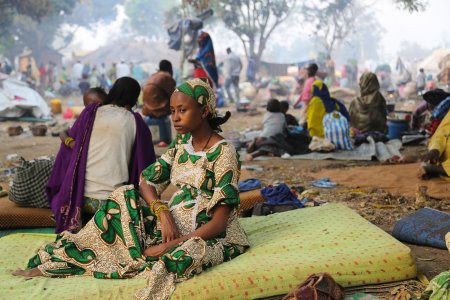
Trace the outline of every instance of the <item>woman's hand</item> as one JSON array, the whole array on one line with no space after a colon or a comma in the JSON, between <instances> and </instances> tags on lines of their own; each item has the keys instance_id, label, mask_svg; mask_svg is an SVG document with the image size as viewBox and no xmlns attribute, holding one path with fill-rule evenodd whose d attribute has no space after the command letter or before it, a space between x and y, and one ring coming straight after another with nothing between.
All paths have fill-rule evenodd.
<instances>
[{"instance_id":1,"label":"woman's hand","mask_svg":"<svg viewBox=\"0 0 450 300\"><path fill-rule=\"evenodd\" d=\"M159 216L160 216L161 229L162 237L162 243L165 243L170 242L174 240L179 237L179 232L172 215L171 215L170 211L167 210L165 211L160 212Z\"/></svg>"},{"instance_id":2,"label":"woman's hand","mask_svg":"<svg viewBox=\"0 0 450 300\"><path fill-rule=\"evenodd\" d=\"M171 241L171 242L159 244L148 248L144 250L143 255L147 257L147 256L156 257L160 257L166 253L178 243L175 241Z\"/></svg>"},{"instance_id":3,"label":"woman's hand","mask_svg":"<svg viewBox=\"0 0 450 300\"><path fill-rule=\"evenodd\" d=\"M438 160L439 162L440 155L439 151L435 149L432 149L425 154L422 159L423 162L428 162L431 164L437 164Z\"/></svg>"}]
</instances>

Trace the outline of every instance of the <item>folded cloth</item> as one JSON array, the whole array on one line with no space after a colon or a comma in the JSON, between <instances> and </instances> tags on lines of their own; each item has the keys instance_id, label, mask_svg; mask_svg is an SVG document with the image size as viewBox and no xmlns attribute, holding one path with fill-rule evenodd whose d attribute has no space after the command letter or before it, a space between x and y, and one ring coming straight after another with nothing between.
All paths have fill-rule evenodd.
<instances>
[{"instance_id":1,"label":"folded cloth","mask_svg":"<svg viewBox=\"0 0 450 300\"><path fill-rule=\"evenodd\" d=\"M445 242L445 236L450 230L450 214L433 209L428 208L424 208L413 214L398 221L395 225L392 234L394 237L401 241L413 244L425 245L442 249L447 249Z\"/></svg>"},{"instance_id":2,"label":"folded cloth","mask_svg":"<svg viewBox=\"0 0 450 300\"><path fill-rule=\"evenodd\" d=\"M450 299L450 271L444 271L432 279L424 292L419 299L422 300L433 300Z\"/></svg>"},{"instance_id":3,"label":"folded cloth","mask_svg":"<svg viewBox=\"0 0 450 300\"><path fill-rule=\"evenodd\" d=\"M323 188L331 188L337 186L337 184L336 183L331 181L330 178L319 178L321 179L314 180L312 183L313 186Z\"/></svg>"},{"instance_id":4,"label":"folded cloth","mask_svg":"<svg viewBox=\"0 0 450 300\"><path fill-rule=\"evenodd\" d=\"M239 182L239 191L242 192L249 191L262 188L261 187L261 183L258 179L252 178Z\"/></svg>"},{"instance_id":5,"label":"folded cloth","mask_svg":"<svg viewBox=\"0 0 450 300\"><path fill-rule=\"evenodd\" d=\"M270 186L262 189L261 192L262 195L265 199L267 203L275 205L288 204L292 204L299 208L305 207L297 198L292 192L290 188L285 184L282 183L276 186Z\"/></svg>"}]
</instances>

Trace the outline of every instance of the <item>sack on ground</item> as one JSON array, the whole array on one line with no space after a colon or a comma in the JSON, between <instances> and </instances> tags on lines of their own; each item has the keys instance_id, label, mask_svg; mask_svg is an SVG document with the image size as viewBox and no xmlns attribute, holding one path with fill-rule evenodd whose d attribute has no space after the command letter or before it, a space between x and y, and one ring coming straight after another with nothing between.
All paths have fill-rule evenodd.
<instances>
[{"instance_id":1,"label":"sack on ground","mask_svg":"<svg viewBox=\"0 0 450 300\"><path fill-rule=\"evenodd\" d=\"M325 115L323 118L323 126L324 130L325 138L333 143L336 147L336 149L347 150L352 150L353 148L350 139L350 130L348 122L346 118L338 111L334 111Z\"/></svg>"},{"instance_id":2,"label":"sack on ground","mask_svg":"<svg viewBox=\"0 0 450 300\"><path fill-rule=\"evenodd\" d=\"M339 300L344 299L344 295L343 288L338 284L335 281L329 273L317 273L310 276L303 282L295 288L288 294L282 299L285 300L306 299L311 300Z\"/></svg>"},{"instance_id":3,"label":"sack on ground","mask_svg":"<svg viewBox=\"0 0 450 300\"><path fill-rule=\"evenodd\" d=\"M309 149L310 150L314 152L330 152L336 149L336 146L328 140L327 139L316 136L314 136L311 141L308 147Z\"/></svg>"},{"instance_id":4,"label":"sack on ground","mask_svg":"<svg viewBox=\"0 0 450 300\"><path fill-rule=\"evenodd\" d=\"M11 185L9 193L9 199L21 207L31 207L40 208L49 207L48 198L46 192L46 188L53 164L53 160L47 159L39 159L27 161L22 158L22 161L16 169L16 173Z\"/></svg>"}]
</instances>

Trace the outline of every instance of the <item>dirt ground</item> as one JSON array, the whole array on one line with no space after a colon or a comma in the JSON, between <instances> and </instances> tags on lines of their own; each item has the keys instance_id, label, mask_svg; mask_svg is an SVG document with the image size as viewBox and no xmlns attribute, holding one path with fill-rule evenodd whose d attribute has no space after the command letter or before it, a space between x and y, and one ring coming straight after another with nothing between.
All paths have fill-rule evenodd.
<instances>
[{"instance_id":1,"label":"dirt ground","mask_svg":"<svg viewBox=\"0 0 450 300\"><path fill-rule=\"evenodd\" d=\"M375 186L369 188L357 189L353 186L339 186L331 189L315 189L319 191L320 201L345 203L369 221L390 233L396 221L415 212L419 208L414 205L415 201L414 197L384 191ZM264 171L251 171L251 176L259 178L264 184L272 184L276 182L283 182L289 185L300 186L310 189L314 173L324 169L340 169L344 172L354 167L379 165L379 162L357 162L353 161L341 162L328 160L320 161L294 160L286 160L276 158L266 161L254 161L243 165L257 165L262 167ZM33 137L27 128L30 123L24 122L20 123L26 130L21 136L9 137L6 129L19 123L10 121L0 122L0 168L5 165L6 155L11 154L17 154L27 159L31 159L46 155L56 155L60 143L59 138L50 136L50 132L44 137ZM450 252L427 247L408 245L411 249L416 258L418 268L420 273L424 274L429 279L443 271L450 269ZM236 113L230 108L233 114L229 122L222 126L225 137L233 137L240 131L257 129L261 124L263 109L259 108L253 113ZM409 147L403 150L404 154L418 158L426 149L422 147ZM57 127L50 127L50 131L55 130L64 123L61 115L56 115ZM392 205L396 208L374 208L373 203ZM429 203L431 207L442 208L442 202ZM157 154L161 154L165 149L156 148ZM80 104L82 99L77 98L75 103ZM442 210L450 212L448 206Z\"/></svg>"}]
</instances>

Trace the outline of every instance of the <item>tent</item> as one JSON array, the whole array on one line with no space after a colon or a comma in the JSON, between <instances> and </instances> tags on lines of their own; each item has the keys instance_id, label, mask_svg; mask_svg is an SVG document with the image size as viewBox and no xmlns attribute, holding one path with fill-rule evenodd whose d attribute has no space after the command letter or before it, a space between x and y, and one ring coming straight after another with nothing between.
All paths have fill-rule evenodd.
<instances>
[{"instance_id":1,"label":"tent","mask_svg":"<svg viewBox=\"0 0 450 300\"><path fill-rule=\"evenodd\" d=\"M442 48L436 50L432 52L432 54L421 61L417 63L417 74L419 70L419 69L423 68L425 72L426 75L430 74L434 76L432 77L435 77L441 72L440 65L444 57L450 54L450 49Z\"/></svg>"},{"instance_id":2,"label":"tent","mask_svg":"<svg viewBox=\"0 0 450 300\"><path fill-rule=\"evenodd\" d=\"M37 118L45 118L50 116L50 108L44 99L34 90L28 87L26 83L2 74L0 78L0 117L11 118L18 118L28 113Z\"/></svg>"},{"instance_id":3,"label":"tent","mask_svg":"<svg viewBox=\"0 0 450 300\"><path fill-rule=\"evenodd\" d=\"M94 65L99 65L103 62L109 65L114 62L117 62L122 59L128 62L143 63L153 63L156 67L161 59L166 59L172 62L173 65L176 65L180 59L180 54L175 51L170 49L166 44L162 42L143 40L138 40L130 38L124 38L110 43L80 58L84 62L88 62ZM156 68L150 71L150 73L156 72Z\"/></svg>"}]
</instances>

